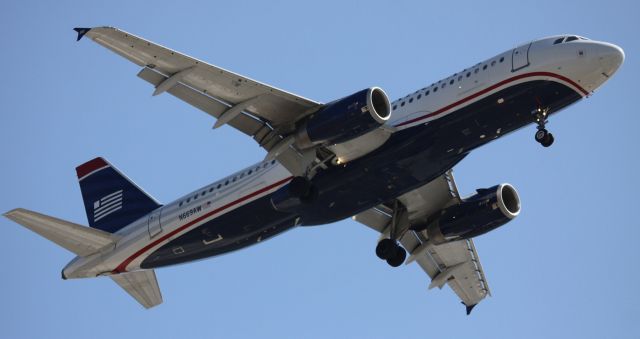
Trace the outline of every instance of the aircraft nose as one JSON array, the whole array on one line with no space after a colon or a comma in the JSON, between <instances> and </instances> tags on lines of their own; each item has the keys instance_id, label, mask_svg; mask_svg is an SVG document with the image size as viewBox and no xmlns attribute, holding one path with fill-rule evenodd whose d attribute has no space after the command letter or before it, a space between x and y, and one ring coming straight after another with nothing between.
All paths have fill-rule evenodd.
<instances>
[{"instance_id":1,"label":"aircraft nose","mask_svg":"<svg viewBox=\"0 0 640 339\"><path fill-rule=\"evenodd\" d=\"M599 47L598 57L604 73L608 76L610 76L614 74L624 61L625 57L624 51L618 46L613 44L606 43L602 43Z\"/></svg>"}]
</instances>

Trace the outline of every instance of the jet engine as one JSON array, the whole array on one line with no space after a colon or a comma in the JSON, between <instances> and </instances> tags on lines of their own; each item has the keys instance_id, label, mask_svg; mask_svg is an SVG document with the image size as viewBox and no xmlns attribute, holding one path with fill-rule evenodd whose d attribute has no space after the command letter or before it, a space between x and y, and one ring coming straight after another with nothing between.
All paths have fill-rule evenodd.
<instances>
[{"instance_id":1,"label":"jet engine","mask_svg":"<svg viewBox=\"0 0 640 339\"><path fill-rule=\"evenodd\" d=\"M296 145L303 150L320 144L331 145L351 140L375 129L386 122L391 117L391 109L389 100L386 94L381 88L371 87L327 104L321 109L302 122L296 133Z\"/></svg>"},{"instance_id":2,"label":"jet engine","mask_svg":"<svg viewBox=\"0 0 640 339\"><path fill-rule=\"evenodd\" d=\"M514 187L509 184L501 184L485 189L478 189L476 194L464 200L459 204L445 208L436 216L432 220L426 228L429 239L436 244L440 244L449 241L461 239L468 239L486 233L503 225L519 215L521 209L519 196Z\"/></svg>"}]
</instances>

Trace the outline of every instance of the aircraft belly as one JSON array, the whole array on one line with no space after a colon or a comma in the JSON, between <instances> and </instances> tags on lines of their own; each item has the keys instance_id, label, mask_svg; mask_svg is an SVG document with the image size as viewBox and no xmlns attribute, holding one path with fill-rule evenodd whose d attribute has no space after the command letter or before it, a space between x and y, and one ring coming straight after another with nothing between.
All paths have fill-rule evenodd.
<instances>
[{"instance_id":1,"label":"aircraft belly","mask_svg":"<svg viewBox=\"0 0 640 339\"><path fill-rule=\"evenodd\" d=\"M318 199L312 204L300 210L302 225L317 225L344 219L382 203L423 185L441 175L460 161L472 150L535 121L531 112L539 107L549 108L549 113L554 113L583 97L569 87L557 82L537 80L508 87L436 120L399 131L393 134L385 144L368 155L348 163L342 167L333 167L318 174L313 180L319 191Z\"/></svg>"},{"instance_id":2,"label":"aircraft belly","mask_svg":"<svg viewBox=\"0 0 640 339\"><path fill-rule=\"evenodd\" d=\"M538 80L510 86L438 119L394 133L384 145L365 156L341 166L336 166L320 172L313 178L313 183L318 190L317 200L303 206L294 214L275 211L270 201L270 194L242 207L208 221L158 249L146 258L141 264L141 268L152 268L180 263L222 254L249 246L292 228L297 224L309 226L329 223L346 218L403 194L427 183L451 168L460 161L472 150L534 121L532 111L541 106L549 108L549 112L553 113L582 98L580 94L558 82Z\"/></svg>"},{"instance_id":3,"label":"aircraft belly","mask_svg":"<svg viewBox=\"0 0 640 339\"><path fill-rule=\"evenodd\" d=\"M147 269L176 264L205 258L226 253L252 245L290 229L295 226L295 215L275 211L270 202L270 195L268 195L208 221L164 245L147 257L141 264L141 268Z\"/></svg>"}]
</instances>

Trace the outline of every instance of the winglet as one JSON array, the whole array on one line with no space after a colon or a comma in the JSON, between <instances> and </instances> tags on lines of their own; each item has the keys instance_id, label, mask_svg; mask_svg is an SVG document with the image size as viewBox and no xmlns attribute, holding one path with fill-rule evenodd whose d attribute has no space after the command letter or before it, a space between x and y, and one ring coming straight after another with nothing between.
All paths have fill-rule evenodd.
<instances>
[{"instance_id":1,"label":"winglet","mask_svg":"<svg viewBox=\"0 0 640 339\"><path fill-rule=\"evenodd\" d=\"M76 27L76 28L72 29L78 33L77 40L75 41L78 41L87 33L92 29L90 28L81 28Z\"/></svg>"},{"instance_id":2,"label":"winglet","mask_svg":"<svg viewBox=\"0 0 640 339\"><path fill-rule=\"evenodd\" d=\"M474 304L469 306L467 305L463 302L462 303L466 308L466 314L469 315L470 315L470 314L473 309L477 304Z\"/></svg>"}]
</instances>

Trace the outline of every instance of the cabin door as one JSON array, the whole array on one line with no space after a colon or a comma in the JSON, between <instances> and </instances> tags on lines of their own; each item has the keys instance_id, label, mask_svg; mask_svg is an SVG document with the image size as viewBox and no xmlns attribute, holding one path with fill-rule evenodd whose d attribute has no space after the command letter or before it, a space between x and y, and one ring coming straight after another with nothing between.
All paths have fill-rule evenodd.
<instances>
[{"instance_id":1,"label":"cabin door","mask_svg":"<svg viewBox=\"0 0 640 339\"><path fill-rule=\"evenodd\" d=\"M148 219L148 230L150 238L152 238L158 234L162 232L161 225L161 218L162 208L159 209L151 213Z\"/></svg>"},{"instance_id":2,"label":"cabin door","mask_svg":"<svg viewBox=\"0 0 640 339\"><path fill-rule=\"evenodd\" d=\"M529 58L529 50L532 43L529 43L518 47L513 50L512 55L512 73L526 67L530 65Z\"/></svg>"}]
</instances>

